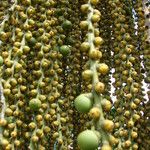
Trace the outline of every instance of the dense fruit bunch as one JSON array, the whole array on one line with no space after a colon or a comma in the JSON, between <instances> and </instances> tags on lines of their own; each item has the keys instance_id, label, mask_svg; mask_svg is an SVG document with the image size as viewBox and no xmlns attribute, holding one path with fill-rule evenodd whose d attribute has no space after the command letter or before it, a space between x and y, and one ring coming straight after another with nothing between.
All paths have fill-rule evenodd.
<instances>
[{"instance_id":1,"label":"dense fruit bunch","mask_svg":"<svg viewBox=\"0 0 150 150\"><path fill-rule=\"evenodd\" d=\"M0 3L0 150L72 150L99 150L149 150L150 144L149 138L150 128L150 69L150 41L149 2L140 0L3 0Z\"/></svg>"}]
</instances>

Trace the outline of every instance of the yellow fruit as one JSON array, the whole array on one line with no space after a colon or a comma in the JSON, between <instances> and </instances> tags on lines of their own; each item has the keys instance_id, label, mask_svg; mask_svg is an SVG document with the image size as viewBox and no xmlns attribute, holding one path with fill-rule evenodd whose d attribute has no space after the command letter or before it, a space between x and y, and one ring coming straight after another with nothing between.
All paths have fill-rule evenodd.
<instances>
[{"instance_id":1,"label":"yellow fruit","mask_svg":"<svg viewBox=\"0 0 150 150\"><path fill-rule=\"evenodd\" d=\"M92 119L98 119L100 116L100 109L98 107L94 107L90 110L89 115Z\"/></svg>"},{"instance_id":2,"label":"yellow fruit","mask_svg":"<svg viewBox=\"0 0 150 150\"><path fill-rule=\"evenodd\" d=\"M102 127L105 131L110 132L112 132L114 127L114 123L110 120L107 119L102 122Z\"/></svg>"},{"instance_id":3,"label":"yellow fruit","mask_svg":"<svg viewBox=\"0 0 150 150\"><path fill-rule=\"evenodd\" d=\"M97 5L99 2L99 0L90 0L90 3L94 5Z\"/></svg>"},{"instance_id":4,"label":"yellow fruit","mask_svg":"<svg viewBox=\"0 0 150 150\"><path fill-rule=\"evenodd\" d=\"M81 21L80 24L80 28L84 30L88 29L88 23L89 25L88 21Z\"/></svg>"},{"instance_id":5,"label":"yellow fruit","mask_svg":"<svg viewBox=\"0 0 150 150\"><path fill-rule=\"evenodd\" d=\"M103 40L101 37L95 37L94 42L95 46L99 46L103 44L104 41Z\"/></svg>"},{"instance_id":6,"label":"yellow fruit","mask_svg":"<svg viewBox=\"0 0 150 150\"><path fill-rule=\"evenodd\" d=\"M84 4L80 6L82 7L80 8L83 13L87 13L89 6L88 4Z\"/></svg>"},{"instance_id":7,"label":"yellow fruit","mask_svg":"<svg viewBox=\"0 0 150 150\"><path fill-rule=\"evenodd\" d=\"M129 148L131 146L131 142L132 141L128 140L124 142L124 146L125 148Z\"/></svg>"},{"instance_id":8,"label":"yellow fruit","mask_svg":"<svg viewBox=\"0 0 150 150\"><path fill-rule=\"evenodd\" d=\"M129 120L127 124L128 129L129 128L132 128L134 126L134 122L131 120Z\"/></svg>"},{"instance_id":9,"label":"yellow fruit","mask_svg":"<svg viewBox=\"0 0 150 150\"><path fill-rule=\"evenodd\" d=\"M94 88L97 93L103 93L105 88L105 87L104 83L100 82L99 82L95 84Z\"/></svg>"},{"instance_id":10,"label":"yellow fruit","mask_svg":"<svg viewBox=\"0 0 150 150\"><path fill-rule=\"evenodd\" d=\"M80 47L80 49L82 52L86 52L89 51L90 47L90 46L89 42L83 42Z\"/></svg>"},{"instance_id":11,"label":"yellow fruit","mask_svg":"<svg viewBox=\"0 0 150 150\"><path fill-rule=\"evenodd\" d=\"M109 100L105 99L103 99L101 103L104 110L106 111L110 111L110 110L112 106L111 102Z\"/></svg>"},{"instance_id":12,"label":"yellow fruit","mask_svg":"<svg viewBox=\"0 0 150 150\"><path fill-rule=\"evenodd\" d=\"M100 21L100 15L94 14L91 19L93 23L95 23Z\"/></svg>"},{"instance_id":13,"label":"yellow fruit","mask_svg":"<svg viewBox=\"0 0 150 150\"><path fill-rule=\"evenodd\" d=\"M91 80L92 79L93 73L91 70L85 70L84 72L83 70L82 76L84 80Z\"/></svg>"},{"instance_id":14,"label":"yellow fruit","mask_svg":"<svg viewBox=\"0 0 150 150\"><path fill-rule=\"evenodd\" d=\"M131 137L134 139L136 139L138 136L137 132L133 131L131 133Z\"/></svg>"},{"instance_id":15,"label":"yellow fruit","mask_svg":"<svg viewBox=\"0 0 150 150\"><path fill-rule=\"evenodd\" d=\"M133 146L133 150L138 150L138 148L139 148L137 144L133 144L132 148Z\"/></svg>"},{"instance_id":16,"label":"yellow fruit","mask_svg":"<svg viewBox=\"0 0 150 150\"><path fill-rule=\"evenodd\" d=\"M39 137L35 135L30 139L34 142L37 143L39 141Z\"/></svg>"},{"instance_id":17,"label":"yellow fruit","mask_svg":"<svg viewBox=\"0 0 150 150\"><path fill-rule=\"evenodd\" d=\"M109 69L108 65L107 65L104 63L100 63L99 65L98 63L97 70L98 72L102 74L104 74L108 73Z\"/></svg>"},{"instance_id":18,"label":"yellow fruit","mask_svg":"<svg viewBox=\"0 0 150 150\"><path fill-rule=\"evenodd\" d=\"M4 147L5 147L9 144L8 140L4 139L3 138L0 142L0 144Z\"/></svg>"},{"instance_id":19,"label":"yellow fruit","mask_svg":"<svg viewBox=\"0 0 150 150\"><path fill-rule=\"evenodd\" d=\"M111 146L108 144L104 144L101 149L102 150L112 150Z\"/></svg>"},{"instance_id":20,"label":"yellow fruit","mask_svg":"<svg viewBox=\"0 0 150 150\"><path fill-rule=\"evenodd\" d=\"M94 60L99 60L102 56L102 55L101 51L94 49L89 52L89 57Z\"/></svg>"}]
</instances>

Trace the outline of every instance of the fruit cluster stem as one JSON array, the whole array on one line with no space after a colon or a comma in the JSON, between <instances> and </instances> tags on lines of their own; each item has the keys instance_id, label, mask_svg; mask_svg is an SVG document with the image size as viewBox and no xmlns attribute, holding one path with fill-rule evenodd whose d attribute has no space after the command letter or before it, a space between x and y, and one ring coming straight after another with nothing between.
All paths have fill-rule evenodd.
<instances>
[{"instance_id":1,"label":"fruit cluster stem","mask_svg":"<svg viewBox=\"0 0 150 150\"><path fill-rule=\"evenodd\" d=\"M101 107L102 96L101 94L97 94L94 89L94 85L98 82L99 82L99 80L97 70L97 65L99 61L97 60L91 60L90 58L90 69L93 73L93 77L92 82L93 87L92 94L93 94L94 106L98 107L100 111L101 116L100 116L99 120L98 120L95 122L96 128L100 133L102 138L102 143L108 143L108 137L106 133L105 133L101 127L102 121L104 120L104 116L102 106ZM93 42L95 37L94 32L94 27L91 21L92 15L93 17L93 12L94 10L90 2L90 0L89 0L88 5L89 3L89 12L88 17L87 19L89 24L88 29L89 30L88 33L88 41L90 45L90 50L91 52L94 48L95 50L95 46Z\"/></svg>"}]
</instances>

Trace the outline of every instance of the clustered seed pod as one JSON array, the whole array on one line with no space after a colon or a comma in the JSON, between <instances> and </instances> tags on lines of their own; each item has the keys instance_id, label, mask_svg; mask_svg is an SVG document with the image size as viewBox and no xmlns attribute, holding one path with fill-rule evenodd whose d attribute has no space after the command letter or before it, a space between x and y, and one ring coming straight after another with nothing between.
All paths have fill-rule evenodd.
<instances>
[{"instance_id":1,"label":"clustered seed pod","mask_svg":"<svg viewBox=\"0 0 150 150\"><path fill-rule=\"evenodd\" d=\"M33 150L37 149L42 150L58 149L63 150L73 149L92 150L99 149L106 150L136 149L149 150L149 113L150 109L149 104L150 91L149 80L150 82L149 43L149 4L146 0L142 1L122 0L107 0L103 1L97 0L3 0L0 3L0 150L21 150L26 149Z\"/></svg>"}]
</instances>

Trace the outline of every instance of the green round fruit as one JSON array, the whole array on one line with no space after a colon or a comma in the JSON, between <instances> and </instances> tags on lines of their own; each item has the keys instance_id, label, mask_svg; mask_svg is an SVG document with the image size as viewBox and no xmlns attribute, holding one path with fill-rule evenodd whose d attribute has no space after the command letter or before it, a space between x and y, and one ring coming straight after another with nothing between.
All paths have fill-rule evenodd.
<instances>
[{"instance_id":1,"label":"green round fruit","mask_svg":"<svg viewBox=\"0 0 150 150\"><path fill-rule=\"evenodd\" d=\"M59 47L58 46L54 46L53 50L55 51L59 51Z\"/></svg>"},{"instance_id":2,"label":"green round fruit","mask_svg":"<svg viewBox=\"0 0 150 150\"><path fill-rule=\"evenodd\" d=\"M72 25L71 21L67 20L65 20L62 25L62 28L65 30L69 29L73 26Z\"/></svg>"},{"instance_id":3,"label":"green round fruit","mask_svg":"<svg viewBox=\"0 0 150 150\"><path fill-rule=\"evenodd\" d=\"M82 132L78 135L77 140L77 142L81 150L96 150L97 149L99 144L99 140L96 134L91 130L86 130Z\"/></svg>"},{"instance_id":4,"label":"green round fruit","mask_svg":"<svg viewBox=\"0 0 150 150\"><path fill-rule=\"evenodd\" d=\"M15 120L16 119L12 116L8 117L6 117L7 122L9 123L13 123Z\"/></svg>"},{"instance_id":5,"label":"green round fruit","mask_svg":"<svg viewBox=\"0 0 150 150\"><path fill-rule=\"evenodd\" d=\"M0 58L0 67L3 63L3 59L1 55Z\"/></svg>"},{"instance_id":6,"label":"green round fruit","mask_svg":"<svg viewBox=\"0 0 150 150\"><path fill-rule=\"evenodd\" d=\"M72 37L68 37L66 40L69 45L70 43L70 45L74 43L75 41Z\"/></svg>"},{"instance_id":7,"label":"green round fruit","mask_svg":"<svg viewBox=\"0 0 150 150\"><path fill-rule=\"evenodd\" d=\"M29 44L33 46L36 44L36 39L33 37L29 40Z\"/></svg>"},{"instance_id":8,"label":"green round fruit","mask_svg":"<svg viewBox=\"0 0 150 150\"><path fill-rule=\"evenodd\" d=\"M69 46L65 45L62 45L60 48L60 52L63 56L67 56L70 52L70 50Z\"/></svg>"},{"instance_id":9,"label":"green round fruit","mask_svg":"<svg viewBox=\"0 0 150 150\"><path fill-rule=\"evenodd\" d=\"M79 95L75 100L74 105L75 103L75 108L76 108L78 112L85 113L89 112L89 111L92 107L92 101L88 98L83 95Z\"/></svg>"},{"instance_id":10,"label":"green round fruit","mask_svg":"<svg viewBox=\"0 0 150 150\"><path fill-rule=\"evenodd\" d=\"M62 16L63 15L63 11L60 9L57 10L56 8L55 15L55 16L59 17L57 16Z\"/></svg>"},{"instance_id":11,"label":"green round fruit","mask_svg":"<svg viewBox=\"0 0 150 150\"><path fill-rule=\"evenodd\" d=\"M29 105L30 109L34 111L37 111L41 106L41 101L38 99L32 99L31 101L30 99Z\"/></svg>"}]
</instances>

